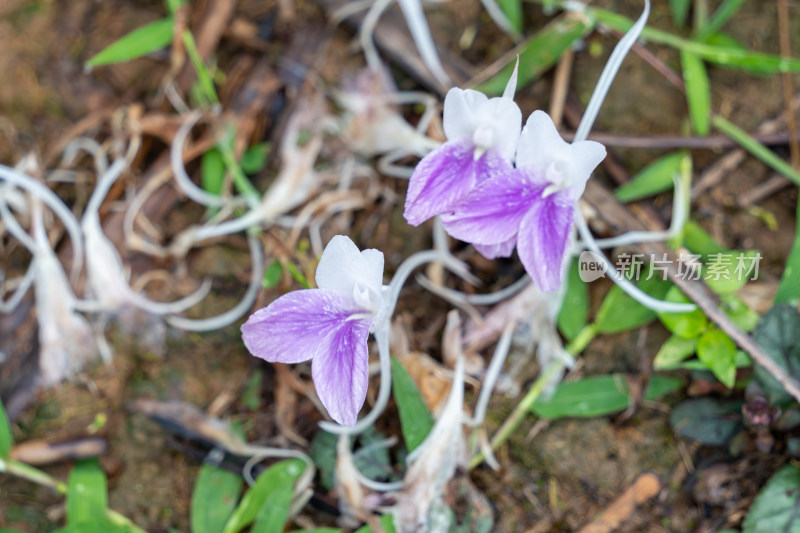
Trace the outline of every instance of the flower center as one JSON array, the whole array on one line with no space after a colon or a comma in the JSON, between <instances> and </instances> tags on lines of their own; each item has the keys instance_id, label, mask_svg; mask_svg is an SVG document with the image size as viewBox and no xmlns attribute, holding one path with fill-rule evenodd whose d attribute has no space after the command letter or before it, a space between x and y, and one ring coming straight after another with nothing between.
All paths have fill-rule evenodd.
<instances>
[{"instance_id":1,"label":"flower center","mask_svg":"<svg viewBox=\"0 0 800 533\"><path fill-rule=\"evenodd\" d=\"M565 164L561 161L553 161L547 168L545 172L545 178L553 185L547 186L541 196L546 197L560 190L568 188L567 180L565 178L566 173Z\"/></svg>"},{"instance_id":2,"label":"flower center","mask_svg":"<svg viewBox=\"0 0 800 533\"><path fill-rule=\"evenodd\" d=\"M475 146L474 155L474 160L477 160L492 146L494 138L494 132L491 127L481 126L475 130L472 141Z\"/></svg>"}]
</instances>

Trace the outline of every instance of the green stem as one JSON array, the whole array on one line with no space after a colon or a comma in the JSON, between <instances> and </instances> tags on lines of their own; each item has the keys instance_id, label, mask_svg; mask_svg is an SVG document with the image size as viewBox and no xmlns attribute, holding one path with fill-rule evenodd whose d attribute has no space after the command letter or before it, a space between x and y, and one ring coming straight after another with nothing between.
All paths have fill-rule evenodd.
<instances>
[{"instance_id":1,"label":"green stem","mask_svg":"<svg viewBox=\"0 0 800 533\"><path fill-rule=\"evenodd\" d=\"M560 361L554 361L541 373L529 390L491 440L491 449L495 450L506 442L529 413L531 408L541 395L546 385L550 383L564 368L564 363ZM583 328L565 349L568 354L575 355L583 351L588 344L598 333L596 324L589 324ZM486 457L480 452L469 462L468 469L470 470L481 464Z\"/></svg>"}]
</instances>

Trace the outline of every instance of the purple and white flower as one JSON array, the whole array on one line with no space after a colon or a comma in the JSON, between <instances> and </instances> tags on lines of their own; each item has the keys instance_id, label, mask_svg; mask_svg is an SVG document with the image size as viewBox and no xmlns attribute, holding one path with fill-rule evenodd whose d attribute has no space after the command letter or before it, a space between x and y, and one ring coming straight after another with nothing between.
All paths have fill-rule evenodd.
<instances>
[{"instance_id":1,"label":"purple and white flower","mask_svg":"<svg viewBox=\"0 0 800 533\"><path fill-rule=\"evenodd\" d=\"M541 111L535 111L529 118L520 136L516 154L516 170L497 173L474 189L442 219L446 230L451 236L474 244L477 250L490 259L509 256L516 245L521 262L538 286L545 291L556 290L561 284L563 264L572 233L575 206L592 171L604 159L606 152L602 145L593 141L582 141L570 144L562 139L549 116Z\"/></svg>"},{"instance_id":2,"label":"purple and white flower","mask_svg":"<svg viewBox=\"0 0 800 533\"><path fill-rule=\"evenodd\" d=\"M360 251L350 239L344 236L334 236L323 252L315 276L318 288L302 290L287 293L253 314L241 328L244 342L251 354L269 361L292 364L312 360L312 377L321 401L332 418L342 425L353 426L365 401L368 384L368 338L371 328L384 312L382 279L384 262L383 254L374 248Z\"/></svg>"},{"instance_id":3,"label":"purple and white flower","mask_svg":"<svg viewBox=\"0 0 800 533\"><path fill-rule=\"evenodd\" d=\"M443 114L443 126L447 141L424 157L416 167L410 179L404 210L404 216L410 225L416 226L434 216L447 212L477 186L490 178L510 172L513 168L512 163L520 133L522 117L520 110L512 99L516 83L516 69L502 97L489 98L482 93L469 89L452 88L446 95Z\"/></svg>"}]
</instances>

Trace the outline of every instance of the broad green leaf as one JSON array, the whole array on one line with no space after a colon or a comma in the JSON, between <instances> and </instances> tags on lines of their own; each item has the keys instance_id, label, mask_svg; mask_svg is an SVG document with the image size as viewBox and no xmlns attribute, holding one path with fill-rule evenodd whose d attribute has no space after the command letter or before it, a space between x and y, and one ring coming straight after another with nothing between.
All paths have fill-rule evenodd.
<instances>
[{"instance_id":1,"label":"broad green leaf","mask_svg":"<svg viewBox=\"0 0 800 533\"><path fill-rule=\"evenodd\" d=\"M760 252L753 250L746 251L733 251L708 255L704 276L704 280L710 289L717 294L721 295L734 293L743 287L748 281L752 279L758 271L758 264L760 260Z\"/></svg>"},{"instance_id":2,"label":"broad green leaf","mask_svg":"<svg viewBox=\"0 0 800 533\"><path fill-rule=\"evenodd\" d=\"M746 332L752 331L756 326L760 318L758 314L747 306L743 300L734 294L724 294L719 297L722 303L721 307L728 316L738 328Z\"/></svg>"},{"instance_id":3,"label":"broad green leaf","mask_svg":"<svg viewBox=\"0 0 800 533\"><path fill-rule=\"evenodd\" d=\"M245 494L240 503L226 524L223 533L236 533L252 523L273 492L287 486L291 488L303 472L306 466L304 462L298 459L288 459L273 465L258 476L255 483Z\"/></svg>"},{"instance_id":4,"label":"broad green leaf","mask_svg":"<svg viewBox=\"0 0 800 533\"><path fill-rule=\"evenodd\" d=\"M66 508L67 524L71 525L86 522L101 521L106 519L106 512L108 501L106 476L95 459L78 461L70 472L66 497Z\"/></svg>"},{"instance_id":5,"label":"broad green leaf","mask_svg":"<svg viewBox=\"0 0 800 533\"><path fill-rule=\"evenodd\" d=\"M207 193L218 195L222 193L226 170L222 154L218 149L212 148L203 154L201 161L201 186Z\"/></svg>"},{"instance_id":6,"label":"broad green leaf","mask_svg":"<svg viewBox=\"0 0 800 533\"><path fill-rule=\"evenodd\" d=\"M270 533L283 531L285 525L288 518L293 492L293 484L284 484L276 487L269 495L259 511L257 515L254 523L250 530L250 533Z\"/></svg>"},{"instance_id":7,"label":"broad green leaf","mask_svg":"<svg viewBox=\"0 0 800 533\"><path fill-rule=\"evenodd\" d=\"M677 364L692 356L696 352L697 344L697 339L686 339L673 335L661 346L654 360L653 365L654 369L659 370L666 370L675 368Z\"/></svg>"},{"instance_id":8,"label":"broad green leaf","mask_svg":"<svg viewBox=\"0 0 800 533\"><path fill-rule=\"evenodd\" d=\"M192 533L217 533L222 530L233 512L242 490L243 483L240 475L225 470L209 464L203 464L198 475L192 495L190 513Z\"/></svg>"},{"instance_id":9,"label":"broad green leaf","mask_svg":"<svg viewBox=\"0 0 800 533\"><path fill-rule=\"evenodd\" d=\"M707 445L723 445L742 427L741 420L741 402L721 401L710 398L686 400L674 408L670 416L670 423L675 431L683 437L688 438Z\"/></svg>"},{"instance_id":10,"label":"broad green leaf","mask_svg":"<svg viewBox=\"0 0 800 533\"><path fill-rule=\"evenodd\" d=\"M800 313L792 306L785 304L777 304L761 318L753 333L753 338L764 350L775 363L796 379L800 378ZM755 363L754 368L755 376L771 404L788 402L793 399L772 376L759 365Z\"/></svg>"},{"instance_id":11,"label":"broad green leaf","mask_svg":"<svg viewBox=\"0 0 800 533\"><path fill-rule=\"evenodd\" d=\"M267 154L270 148L270 143L264 142L254 145L247 149L243 155L240 163L243 171L247 174L254 174L262 170L266 166L267 160Z\"/></svg>"},{"instance_id":12,"label":"broad green leaf","mask_svg":"<svg viewBox=\"0 0 800 533\"><path fill-rule=\"evenodd\" d=\"M587 323L587 318L589 309L588 286L580 279L578 261L573 259L568 269L567 282L566 290L561 308L557 319L559 329L564 336L570 341L574 339Z\"/></svg>"},{"instance_id":13,"label":"broad green leaf","mask_svg":"<svg viewBox=\"0 0 800 533\"><path fill-rule=\"evenodd\" d=\"M776 303L787 303L800 297L800 209L795 213L796 221L796 230L793 244L785 265L784 270L774 301ZM800 197L798 200L798 207L800 208Z\"/></svg>"},{"instance_id":14,"label":"broad green leaf","mask_svg":"<svg viewBox=\"0 0 800 533\"><path fill-rule=\"evenodd\" d=\"M559 385L553 395L547 400L537 400L530 409L538 416L549 419L555 419L567 417L579 417L584 418L609 415L626 409L630 402L630 393L624 378L619 375L607 375L603 376L594 376L575 381L563 382ZM646 400L654 400L683 386L683 381L676 378L655 375L652 376L645 393Z\"/></svg>"},{"instance_id":15,"label":"broad green leaf","mask_svg":"<svg viewBox=\"0 0 800 533\"><path fill-rule=\"evenodd\" d=\"M680 176L682 163L687 157L691 161L689 152L682 150L664 156L649 164L634 176L629 182L622 185L613 192L620 202L628 202L648 197L672 189L674 185L674 178Z\"/></svg>"},{"instance_id":16,"label":"broad green leaf","mask_svg":"<svg viewBox=\"0 0 800 533\"><path fill-rule=\"evenodd\" d=\"M279 283L283 274L283 268L279 260L275 259L265 268L262 284L262 287L266 289L274 287Z\"/></svg>"},{"instance_id":17,"label":"broad green leaf","mask_svg":"<svg viewBox=\"0 0 800 533\"><path fill-rule=\"evenodd\" d=\"M715 46L705 43L682 38L669 32L655 29L651 27L645 27L641 35L642 39L652 43L668 45L682 51L688 51L709 62L758 74L771 74L781 72L800 72L800 59L783 57L734 48ZM587 7L584 12L588 17L606 26L623 33L627 32L634 23L631 19L611 11L591 7Z\"/></svg>"},{"instance_id":18,"label":"broad green leaf","mask_svg":"<svg viewBox=\"0 0 800 533\"><path fill-rule=\"evenodd\" d=\"M714 126L768 166L786 177L798 185L800 185L800 173L796 170L787 162L764 145L743 130L720 115L715 115L711 121Z\"/></svg>"},{"instance_id":19,"label":"broad green leaf","mask_svg":"<svg viewBox=\"0 0 800 533\"><path fill-rule=\"evenodd\" d=\"M683 78L685 83L687 100L691 122L696 135L707 136L710 130L711 96L709 80L704 63L697 55L687 51L681 51L681 59Z\"/></svg>"},{"instance_id":20,"label":"broad green leaf","mask_svg":"<svg viewBox=\"0 0 800 533\"><path fill-rule=\"evenodd\" d=\"M9 420L5 411L2 401L0 399L0 458L5 458L8 456L13 444L13 435Z\"/></svg>"},{"instance_id":21,"label":"broad green leaf","mask_svg":"<svg viewBox=\"0 0 800 533\"><path fill-rule=\"evenodd\" d=\"M518 90L525 86L554 65L565 51L569 49L574 43L592 31L594 25L588 18L570 13L565 13L557 18L538 33L525 42L519 55ZM477 88L482 92L492 95L502 94L514 68L513 61L497 74Z\"/></svg>"},{"instance_id":22,"label":"broad green leaf","mask_svg":"<svg viewBox=\"0 0 800 533\"><path fill-rule=\"evenodd\" d=\"M165 5L167 12L171 15L175 15L181 5L185 4L187 0L165 0Z\"/></svg>"},{"instance_id":23,"label":"broad green leaf","mask_svg":"<svg viewBox=\"0 0 800 533\"><path fill-rule=\"evenodd\" d=\"M703 362L721 382L729 388L734 386L736 375L735 355L736 355L736 345L725 333L718 329L714 328L704 333L699 339L697 343L697 353L699 360Z\"/></svg>"},{"instance_id":24,"label":"broad green leaf","mask_svg":"<svg viewBox=\"0 0 800 533\"><path fill-rule=\"evenodd\" d=\"M708 42L708 38L716 34L722 27L736 12L745 0L724 0L703 28L699 30L695 38L696 40L701 41Z\"/></svg>"},{"instance_id":25,"label":"broad green leaf","mask_svg":"<svg viewBox=\"0 0 800 533\"><path fill-rule=\"evenodd\" d=\"M523 18L522 0L496 0L499 6L511 25L511 29L517 34L522 34Z\"/></svg>"},{"instance_id":26,"label":"broad green leaf","mask_svg":"<svg viewBox=\"0 0 800 533\"><path fill-rule=\"evenodd\" d=\"M683 28L686 24L690 6L691 6L691 0L669 0L669 4L673 23L678 27Z\"/></svg>"},{"instance_id":27,"label":"broad green leaf","mask_svg":"<svg viewBox=\"0 0 800 533\"><path fill-rule=\"evenodd\" d=\"M595 318L595 324L599 333L617 333L639 327L653 320L656 316L655 312L641 305L616 285L614 285L606 296ZM654 298L662 299L667 293L672 283L662 279L661 274L647 269L643 269L642 280L639 284L640 289Z\"/></svg>"},{"instance_id":28,"label":"broad green leaf","mask_svg":"<svg viewBox=\"0 0 800 533\"><path fill-rule=\"evenodd\" d=\"M676 335L683 338L689 339L698 337L707 328L708 320L704 313L699 308L690 312L684 313L658 313L659 318L666 328ZM678 288L673 286L669 289L664 299L669 302L684 303L689 303L690 301Z\"/></svg>"},{"instance_id":29,"label":"broad green leaf","mask_svg":"<svg viewBox=\"0 0 800 533\"><path fill-rule=\"evenodd\" d=\"M391 361L392 371L392 384L395 400L397 404L401 427L406 446L409 452L417 448L424 440L433 426L434 422L416 385L403 366L396 358L392 357Z\"/></svg>"},{"instance_id":30,"label":"broad green leaf","mask_svg":"<svg viewBox=\"0 0 800 533\"><path fill-rule=\"evenodd\" d=\"M150 23L135 30L113 43L87 61L85 67L90 68L129 61L146 55L169 45L173 39L173 27L174 23L172 16Z\"/></svg>"},{"instance_id":31,"label":"broad green leaf","mask_svg":"<svg viewBox=\"0 0 800 533\"><path fill-rule=\"evenodd\" d=\"M800 470L793 464L788 464L771 477L755 499L742 525L742 533L758 533L793 532L800 530L800 515L796 512L800 504Z\"/></svg>"}]
</instances>

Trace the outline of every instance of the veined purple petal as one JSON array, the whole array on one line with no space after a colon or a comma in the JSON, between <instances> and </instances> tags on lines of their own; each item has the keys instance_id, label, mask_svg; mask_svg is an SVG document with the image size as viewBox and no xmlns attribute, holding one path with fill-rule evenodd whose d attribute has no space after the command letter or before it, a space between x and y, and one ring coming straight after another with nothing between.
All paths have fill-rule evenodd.
<instances>
[{"instance_id":1,"label":"veined purple petal","mask_svg":"<svg viewBox=\"0 0 800 533\"><path fill-rule=\"evenodd\" d=\"M241 328L244 342L251 353L270 362L297 363L312 359L312 375L319 397L333 419L344 425L353 425L366 396L368 377L368 352L367 341L372 319L341 291L333 289L308 289L287 293L252 315Z\"/></svg>"},{"instance_id":2,"label":"veined purple petal","mask_svg":"<svg viewBox=\"0 0 800 533\"><path fill-rule=\"evenodd\" d=\"M330 339L329 349L317 355L312 363L312 376L319 398L332 418L339 423L346 426L352 426L356 423L359 412L365 401L368 385L368 349L367 342L371 321L366 319L353 319L340 324Z\"/></svg>"},{"instance_id":3,"label":"veined purple petal","mask_svg":"<svg viewBox=\"0 0 800 533\"><path fill-rule=\"evenodd\" d=\"M487 259L495 259L499 257L510 257L516 244L517 236L516 234L508 240L501 243L488 245L478 244L474 244L474 248Z\"/></svg>"},{"instance_id":4,"label":"veined purple petal","mask_svg":"<svg viewBox=\"0 0 800 533\"><path fill-rule=\"evenodd\" d=\"M517 251L523 266L542 291L552 291L559 288L562 280L563 263L573 225L574 209L574 198L565 191L560 191L534 202L530 210L522 220L517 241Z\"/></svg>"},{"instance_id":5,"label":"veined purple petal","mask_svg":"<svg viewBox=\"0 0 800 533\"><path fill-rule=\"evenodd\" d=\"M410 179L404 211L404 216L410 225L416 226L434 216L448 211L474 188L479 184L494 175L512 168L510 164L492 150L487 151L476 161L474 157L475 146L465 141L449 141L421 159Z\"/></svg>"},{"instance_id":6,"label":"veined purple petal","mask_svg":"<svg viewBox=\"0 0 800 533\"><path fill-rule=\"evenodd\" d=\"M523 218L542 193L546 184L534 180L534 175L522 170L508 168L503 172L499 172L474 190L449 213L442 216L442 220L445 230L453 237L466 242L482 245L494 245L506 243L516 235Z\"/></svg>"},{"instance_id":7,"label":"veined purple petal","mask_svg":"<svg viewBox=\"0 0 800 533\"><path fill-rule=\"evenodd\" d=\"M341 291L325 289L305 289L291 292L283 295L265 307L255 312L241 327L243 341L252 354L267 361L293 364L309 360L331 349L331 340L349 317L353 314L363 312Z\"/></svg>"}]
</instances>

